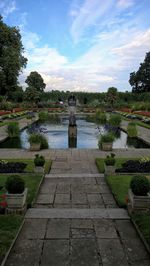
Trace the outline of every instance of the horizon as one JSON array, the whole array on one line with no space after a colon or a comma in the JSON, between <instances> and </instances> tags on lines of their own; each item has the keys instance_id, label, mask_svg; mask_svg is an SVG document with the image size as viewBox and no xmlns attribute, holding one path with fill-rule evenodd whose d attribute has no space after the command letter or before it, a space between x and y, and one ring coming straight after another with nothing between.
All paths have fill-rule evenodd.
<instances>
[{"instance_id":1,"label":"horizon","mask_svg":"<svg viewBox=\"0 0 150 266\"><path fill-rule=\"evenodd\" d=\"M26 68L20 76L20 84L25 88L25 80L31 71L36 71L41 74L46 84L45 92L53 90L76 92L80 91L92 93L99 92L106 92L109 87L116 87L120 92L131 91L131 87L128 81L131 72L137 71L146 54L150 49L150 19L149 15L150 9L150 2L147 0L140 1L136 0L60 0L59 3L54 0L37 1L31 0L27 3L22 0L1 0L0 5L0 13L3 17L3 21L10 26L18 26L20 30L22 38L22 42L25 49L25 56L28 60Z\"/></svg>"}]
</instances>

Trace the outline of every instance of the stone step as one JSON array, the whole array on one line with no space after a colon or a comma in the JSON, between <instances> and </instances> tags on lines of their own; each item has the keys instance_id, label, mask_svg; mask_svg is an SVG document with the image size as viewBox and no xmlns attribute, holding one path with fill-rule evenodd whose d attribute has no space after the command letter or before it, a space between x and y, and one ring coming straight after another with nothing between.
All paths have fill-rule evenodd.
<instances>
[{"instance_id":1,"label":"stone step","mask_svg":"<svg viewBox=\"0 0 150 266\"><path fill-rule=\"evenodd\" d=\"M29 208L25 216L26 219L130 219L126 210L124 209L119 208L107 209L75 209L57 209L35 208L31 208L30 210Z\"/></svg>"},{"instance_id":2,"label":"stone step","mask_svg":"<svg viewBox=\"0 0 150 266\"><path fill-rule=\"evenodd\" d=\"M97 174L86 173L78 174L79 173L74 174L70 173L62 174L56 173L58 174L49 174L45 175L45 178L83 178L81 177L86 178L90 178L88 177L93 178L100 177L104 177L104 174L95 173Z\"/></svg>"}]
</instances>

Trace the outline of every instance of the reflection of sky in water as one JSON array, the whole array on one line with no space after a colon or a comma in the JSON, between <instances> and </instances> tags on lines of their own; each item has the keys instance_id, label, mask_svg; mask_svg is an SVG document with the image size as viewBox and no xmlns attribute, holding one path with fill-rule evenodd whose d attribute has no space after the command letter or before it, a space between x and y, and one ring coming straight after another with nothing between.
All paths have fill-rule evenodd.
<instances>
[{"instance_id":1,"label":"reflection of sky in water","mask_svg":"<svg viewBox=\"0 0 150 266\"><path fill-rule=\"evenodd\" d=\"M63 119L62 124L58 124L42 123L39 128L42 128L44 133L41 133L47 138L49 145L50 148L68 148L68 120ZM77 148L98 148L98 141L100 133L97 127L94 123L79 119L78 121L77 119ZM113 144L113 148L127 148L133 146L130 144L127 145L127 134L122 131L121 131L119 137L115 140ZM21 139L22 147L26 149L28 149L30 145L29 144L28 140L29 134L27 129L25 129L25 130L21 132ZM104 134L105 130L102 126L100 129L101 134Z\"/></svg>"}]
</instances>

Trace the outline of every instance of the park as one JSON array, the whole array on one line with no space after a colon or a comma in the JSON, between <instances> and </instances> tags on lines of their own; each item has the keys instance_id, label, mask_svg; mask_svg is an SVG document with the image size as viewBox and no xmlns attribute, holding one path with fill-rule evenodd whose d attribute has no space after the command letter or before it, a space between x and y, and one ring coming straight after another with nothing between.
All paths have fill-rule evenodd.
<instances>
[{"instance_id":1,"label":"park","mask_svg":"<svg viewBox=\"0 0 150 266\"><path fill-rule=\"evenodd\" d=\"M28 60L24 51L20 30L16 27L8 26L0 16L0 262L2 266L38 265L67 266L79 266L136 265L143 266L150 265L150 51L146 51L144 59L134 72L129 73L129 81L132 91L121 91L112 85L104 92L57 90L46 90L46 84L41 74L35 70L28 74L25 81L26 89L22 87L18 81L20 73L28 65Z\"/></svg>"}]
</instances>

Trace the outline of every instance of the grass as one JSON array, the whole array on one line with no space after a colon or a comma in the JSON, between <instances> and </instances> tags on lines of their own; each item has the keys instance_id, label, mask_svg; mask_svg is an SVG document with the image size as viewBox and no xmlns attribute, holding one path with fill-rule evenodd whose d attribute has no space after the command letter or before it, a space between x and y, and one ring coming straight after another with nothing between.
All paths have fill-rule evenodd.
<instances>
[{"instance_id":1,"label":"grass","mask_svg":"<svg viewBox=\"0 0 150 266\"><path fill-rule=\"evenodd\" d=\"M149 245L150 247L150 214L134 214L132 217L135 222L138 226L144 237Z\"/></svg>"},{"instance_id":2,"label":"grass","mask_svg":"<svg viewBox=\"0 0 150 266\"><path fill-rule=\"evenodd\" d=\"M141 121L135 121L135 123L139 126L144 127L148 129L150 129L150 125L145 123Z\"/></svg>"},{"instance_id":3,"label":"grass","mask_svg":"<svg viewBox=\"0 0 150 266\"><path fill-rule=\"evenodd\" d=\"M111 188L111 190L117 202L120 207L126 207L126 201L128 193L128 188L129 190L130 183L132 176L130 175L115 175L111 176L106 176L107 182Z\"/></svg>"},{"instance_id":4,"label":"grass","mask_svg":"<svg viewBox=\"0 0 150 266\"><path fill-rule=\"evenodd\" d=\"M8 125L9 122L0 122L0 127L3 126Z\"/></svg>"},{"instance_id":5,"label":"grass","mask_svg":"<svg viewBox=\"0 0 150 266\"><path fill-rule=\"evenodd\" d=\"M104 173L104 158L96 158L95 162L96 162L97 167L100 173ZM116 158L116 165L115 163L116 168L121 168L122 164L123 163L129 160L133 160L133 158ZM134 158L135 160L138 158Z\"/></svg>"},{"instance_id":6,"label":"grass","mask_svg":"<svg viewBox=\"0 0 150 266\"><path fill-rule=\"evenodd\" d=\"M23 217L18 215L0 215L0 264L4 257L11 244L11 243L16 235L17 232L20 226L23 219Z\"/></svg>"}]
</instances>

